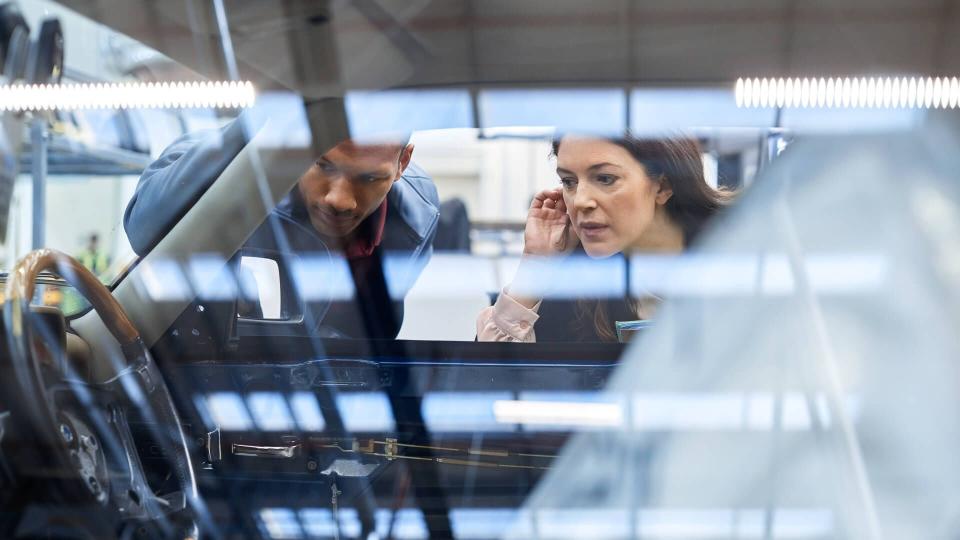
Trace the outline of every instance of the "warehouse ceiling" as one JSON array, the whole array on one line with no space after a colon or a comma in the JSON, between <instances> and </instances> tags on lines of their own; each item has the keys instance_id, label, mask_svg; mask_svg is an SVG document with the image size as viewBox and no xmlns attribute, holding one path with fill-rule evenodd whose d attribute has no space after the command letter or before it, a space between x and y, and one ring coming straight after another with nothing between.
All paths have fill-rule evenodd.
<instances>
[{"instance_id":1,"label":"warehouse ceiling","mask_svg":"<svg viewBox=\"0 0 960 540\"><path fill-rule=\"evenodd\" d=\"M400 87L517 84L635 84L644 86L730 83L740 76L881 75L956 75L960 69L960 11L954 0L668 0L637 2L625 0L343 0L329 1L287 0L224 0L227 22L241 78L252 80L261 88L287 87L310 97L340 95L347 89ZM228 76L212 0L60 0L62 4L130 36L211 78Z\"/></svg>"}]
</instances>

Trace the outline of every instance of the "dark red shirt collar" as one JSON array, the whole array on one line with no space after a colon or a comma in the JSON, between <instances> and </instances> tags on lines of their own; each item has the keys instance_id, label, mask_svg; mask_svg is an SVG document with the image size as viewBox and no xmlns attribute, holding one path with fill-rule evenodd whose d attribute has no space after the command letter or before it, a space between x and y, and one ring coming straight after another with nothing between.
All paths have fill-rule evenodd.
<instances>
[{"instance_id":1,"label":"dark red shirt collar","mask_svg":"<svg viewBox=\"0 0 960 540\"><path fill-rule=\"evenodd\" d=\"M387 201L385 198L379 208L361 223L357 230L358 234L352 237L345 249L345 253L348 258L357 258L370 256L373 252L381 243L385 226L387 211Z\"/></svg>"}]
</instances>

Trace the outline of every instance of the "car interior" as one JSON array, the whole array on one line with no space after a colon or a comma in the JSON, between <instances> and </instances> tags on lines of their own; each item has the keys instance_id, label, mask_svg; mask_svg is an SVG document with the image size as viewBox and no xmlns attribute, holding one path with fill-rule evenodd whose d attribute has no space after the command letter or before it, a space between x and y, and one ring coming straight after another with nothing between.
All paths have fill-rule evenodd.
<instances>
[{"instance_id":1,"label":"car interior","mask_svg":"<svg viewBox=\"0 0 960 540\"><path fill-rule=\"evenodd\" d=\"M955 27L960 14L950 2L737 2L272 0L0 0L0 259L4 289L0 347L0 538L515 539L611 538L701 539L954 538L960 526L960 469L952 458L960 432L955 337L960 276L960 194L954 180L960 131ZM573 140L600 141L623 151L633 141L692 141L700 189L720 193L706 226L674 253L663 247L592 255L589 230L574 231L581 246L539 266L528 249L538 193L568 189L559 161ZM431 230L416 258L373 245L361 272L346 248L282 212L302 195L303 180L348 140L360 147L390 147L399 139L432 185ZM488 340L478 315L495 310L521 280L522 268L532 268L540 320L561 303L584 324L616 328L606 339ZM168 166L170 200L204 176L166 152L197 134L223 164L146 250L135 249L128 217L148 175ZM381 233L406 215L408 199L383 195ZM617 301L631 306L629 318L601 311ZM228 155L230 129L243 133L243 143ZM349 321L349 332L327 323L332 312ZM146 208L161 223L165 203ZM676 182L666 198L686 195Z\"/></svg>"}]
</instances>

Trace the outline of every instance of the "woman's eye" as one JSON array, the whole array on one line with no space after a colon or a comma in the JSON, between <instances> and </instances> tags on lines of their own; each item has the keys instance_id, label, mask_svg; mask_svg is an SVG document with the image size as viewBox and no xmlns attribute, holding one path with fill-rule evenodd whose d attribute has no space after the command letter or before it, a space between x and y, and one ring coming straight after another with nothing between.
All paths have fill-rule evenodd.
<instances>
[{"instance_id":1,"label":"woman's eye","mask_svg":"<svg viewBox=\"0 0 960 540\"><path fill-rule=\"evenodd\" d=\"M573 189L577 184L577 183L576 179L570 178L561 178L561 183L565 189Z\"/></svg>"},{"instance_id":2,"label":"woman's eye","mask_svg":"<svg viewBox=\"0 0 960 540\"><path fill-rule=\"evenodd\" d=\"M596 178L597 182L603 185L611 185L617 180L617 176L607 175L598 175Z\"/></svg>"}]
</instances>

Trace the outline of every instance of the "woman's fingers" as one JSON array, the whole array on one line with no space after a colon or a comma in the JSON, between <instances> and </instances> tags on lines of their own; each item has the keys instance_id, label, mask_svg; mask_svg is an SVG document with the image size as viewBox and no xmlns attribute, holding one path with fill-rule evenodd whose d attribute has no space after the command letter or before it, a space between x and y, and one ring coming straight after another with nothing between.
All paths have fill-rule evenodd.
<instances>
[{"instance_id":1,"label":"woman's fingers","mask_svg":"<svg viewBox=\"0 0 960 540\"><path fill-rule=\"evenodd\" d=\"M562 192L558 189L550 189L544 190L536 194L531 203L531 208L539 208L543 207L545 202L552 201L562 200Z\"/></svg>"},{"instance_id":2,"label":"woman's fingers","mask_svg":"<svg viewBox=\"0 0 960 540\"><path fill-rule=\"evenodd\" d=\"M548 198L544 203L544 207L551 209L563 214L566 214L567 210L563 197L562 190L556 190L551 193L551 198Z\"/></svg>"},{"instance_id":3,"label":"woman's fingers","mask_svg":"<svg viewBox=\"0 0 960 540\"><path fill-rule=\"evenodd\" d=\"M546 256L560 254L557 239L570 230L568 217L563 199L563 189L556 188L540 191L532 200L524 232L524 253ZM573 233L573 240L568 239L568 244L575 245L576 237Z\"/></svg>"}]
</instances>

